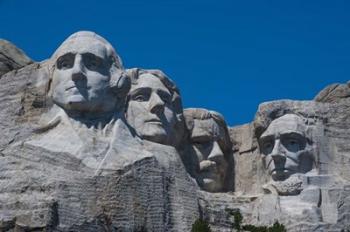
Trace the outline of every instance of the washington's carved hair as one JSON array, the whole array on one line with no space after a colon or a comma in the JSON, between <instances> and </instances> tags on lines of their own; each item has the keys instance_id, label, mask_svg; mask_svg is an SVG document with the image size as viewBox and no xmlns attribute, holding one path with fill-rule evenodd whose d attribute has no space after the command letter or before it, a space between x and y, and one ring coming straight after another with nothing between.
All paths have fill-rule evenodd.
<instances>
[{"instance_id":1,"label":"washington's carved hair","mask_svg":"<svg viewBox=\"0 0 350 232\"><path fill-rule=\"evenodd\" d=\"M51 58L54 62L58 59L61 54L60 51L66 47L71 41L76 39L79 38L85 38L94 40L98 41L103 44L106 49L107 55L111 62L111 64L113 64L119 69L123 69L122 61L121 60L113 46L106 40L102 37L93 32L87 31L80 31L76 33L75 33L70 36L58 47L54 53Z\"/></svg>"}]
</instances>

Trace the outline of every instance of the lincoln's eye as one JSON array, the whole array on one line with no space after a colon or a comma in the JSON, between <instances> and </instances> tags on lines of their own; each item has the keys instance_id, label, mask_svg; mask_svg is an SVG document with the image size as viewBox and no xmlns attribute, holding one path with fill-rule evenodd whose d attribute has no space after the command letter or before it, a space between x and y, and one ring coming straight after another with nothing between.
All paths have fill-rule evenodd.
<instances>
[{"instance_id":1,"label":"lincoln's eye","mask_svg":"<svg viewBox=\"0 0 350 232\"><path fill-rule=\"evenodd\" d=\"M265 142L263 145L263 151L265 151L267 153L271 153L271 152L273 148L273 143L271 142Z\"/></svg>"},{"instance_id":2,"label":"lincoln's eye","mask_svg":"<svg viewBox=\"0 0 350 232\"><path fill-rule=\"evenodd\" d=\"M292 138L288 138L283 142L285 143L283 143L287 150L294 152L296 152L300 150L301 149L301 145L299 141L296 139Z\"/></svg>"},{"instance_id":3,"label":"lincoln's eye","mask_svg":"<svg viewBox=\"0 0 350 232\"><path fill-rule=\"evenodd\" d=\"M146 96L142 95L138 95L134 97L133 100L140 102L148 100L146 98Z\"/></svg>"},{"instance_id":4,"label":"lincoln's eye","mask_svg":"<svg viewBox=\"0 0 350 232\"><path fill-rule=\"evenodd\" d=\"M131 96L131 100L139 102L143 102L148 101L150 97L150 93L147 91L142 91L135 93Z\"/></svg>"}]
</instances>

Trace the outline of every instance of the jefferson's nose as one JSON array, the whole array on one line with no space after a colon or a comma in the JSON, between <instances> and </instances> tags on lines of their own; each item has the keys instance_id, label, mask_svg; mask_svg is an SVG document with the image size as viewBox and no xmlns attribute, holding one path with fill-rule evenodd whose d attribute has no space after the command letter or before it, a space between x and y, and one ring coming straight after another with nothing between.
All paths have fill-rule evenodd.
<instances>
[{"instance_id":1,"label":"jefferson's nose","mask_svg":"<svg viewBox=\"0 0 350 232\"><path fill-rule=\"evenodd\" d=\"M80 55L76 55L74 62L74 65L72 69L72 79L73 81L77 81L84 80L86 77L83 63L82 61L82 57Z\"/></svg>"},{"instance_id":2,"label":"jefferson's nose","mask_svg":"<svg viewBox=\"0 0 350 232\"><path fill-rule=\"evenodd\" d=\"M158 114L156 113L161 113L163 112L165 103L164 102L160 97L158 94L154 93L152 93L150 101L150 109L151 113Z\"/></svg>"},{"instance_id":3,"label":"jefferson's nose","mask_svg":"<svg viewBox=\"0 0 350 232\"><path fill-rule=\"evenodd\" d=\"M213 161L218 163L223 162L224 158L224 155L217 141L215 141L214 140L212 149L208 157L208 160Z\"/></svg>"}]
</instances>

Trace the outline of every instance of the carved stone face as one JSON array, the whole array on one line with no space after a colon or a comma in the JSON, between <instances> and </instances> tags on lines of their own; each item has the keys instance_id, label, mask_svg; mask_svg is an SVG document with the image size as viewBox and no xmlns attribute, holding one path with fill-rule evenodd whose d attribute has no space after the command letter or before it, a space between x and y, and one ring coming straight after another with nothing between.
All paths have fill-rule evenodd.
<instances>
[{"instance_id":1,"label":"carved stone face","mask_svg":"<svg viewBox=\"0 0 350 232\"><path fill-rule=\"evenodd\" d=\"M265 155L265 165L269 171L270 174L275 181L282 181L286 179L291 175L295 173L306 173L312 169L313 161L312 150L305 135L306 131L306 125L300 117L292 114L287 114L273 121L259 139L260 149L263 155Z\"/></svg>"},{"instance_id":2,"label":"carved stone face","mask_svg":"<svg viewBox=\"0 0 350 232\"><path fill-rule=\"evenodd\" d=\"M115 97L112 97L110 91L110 81L111 77L110 70L112 63L108 54L106 46L103 42L92 37L77 37L65 42L56 52L55 67L52 78L52 93L53 101L62 108L66 110L93 112L104 112L112 110L115 105Z\"/></svg>"},{"instance_id":3,"label":"carved stone face","mask_svg":"<svg viewBox=\"0 0 350 232\"><path fill-rule=\"evenodd\" d=\"M135 85L132 85L129 95L128 107L126 113L126 119L130 126L134 128L137 135L143 139L162 144L168 145L172 145L174 141L172 140L175 130L176 117L174 111L172 103L172 96L169 90L164 85L159 78L150 74L146 73L140 75Z\"/></svg>"},{"instance_id":4,"label":"carved stone face","mask_svg":"<svg viewBox=\"0 0 350 232\"><path fill-rule=\"evenodd\" d=\"M226 173L227 167L227 163L220 140L224 140L224 132L214 120L213 118L201 120L194 119L194 125L191 134L191 142L194 150L198 159L199 165L199 170L197 174L197 179L200 185L204 190L212 192L217 192L222 190Z\"/></svg>"}]
</instances>

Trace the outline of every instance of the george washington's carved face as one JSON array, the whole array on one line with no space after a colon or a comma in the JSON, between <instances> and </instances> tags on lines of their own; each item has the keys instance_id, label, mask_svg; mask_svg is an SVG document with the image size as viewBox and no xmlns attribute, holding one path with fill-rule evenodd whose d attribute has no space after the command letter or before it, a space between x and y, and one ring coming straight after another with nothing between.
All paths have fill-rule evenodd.
<instances>
[{"instance_id":1,"label":"george washington's carved face","mask_svg":"<svg viewBox=\"0 0 350 232\"><path fill-rule=\"evenodd\" d=\"M274 120L269 126L259 139L260 150L265 158L265 165L269 171L270 174L275 181L282 181L286 179L291 175L295 173L306 173L312 169L313 161L313 157L312 150L306 137L306 127L304 122L299 116L292 114L287 114Z\"/></svg>"},{"instance_id":2,"label":"george washington's carved face","mask_svg":"<svg viewBox=\"0 0 350 232\"><path fill-rule=\"evenodd\" d=\"M110 70L113 63L111 56L106 43L91 36L77 36L65 41L61 47L55 52L55 67L52 76L52 95L54 103L66 110L85 112L105 112L113 110L116 104L116 98L112 96L110 85L111 78L111 74Z\"/></svg>"}]
</instances>

